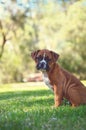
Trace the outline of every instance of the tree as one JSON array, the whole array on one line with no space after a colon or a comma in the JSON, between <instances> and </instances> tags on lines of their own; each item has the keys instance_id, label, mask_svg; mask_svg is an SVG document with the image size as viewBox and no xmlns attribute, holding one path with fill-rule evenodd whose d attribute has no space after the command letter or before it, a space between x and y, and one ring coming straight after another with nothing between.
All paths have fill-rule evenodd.
<instances>
[{"instance_id":1,"label":"tree","mask_svg":"<svg viewBox=\"0 0 86 130\"><path fill-rule=\"evenodd\" d=\"M85 78L85 72L84 74L86 67L85 62L86 54L85 52L86 48L85 44L86 40L86 23L85 25L86 17L86 10L84 6L82 1L80 2L76 2L72 4L67 4L66 14L65 12L61 6L55 2L46 4L41 3L41 2L37 3L38 6L32 10L29 8L23 8L22 10L17 7L19 5L15 4L16 1L10 1L14 3L16 11L17 12L14 12L14 8L11 7L6 9L7 13L4 18L3 16L1 19L0 28L0 38L1 42L0 49L1 47L0 71L1 79L0 77L1 82L6 82L23 81L23 78L29 74L29 73L36 72L33 61L32 62L31 57L30 55L31 51L44 48L51 49L55 51L61 55L59 59L59 61L62 65L63 67L79 76L80 74L80 78ZM2 13L5 14L6 12Z\"/></svg>"},{"instance_id":2,"label":"tree","mask_svg":"<svg viewBox=\"0 0 86 130\"><path fill-rule=\"evenodd\" d=\"M64 56L66 56L65 60L63 56L63 58L62 62L64 62L61 64L65 65L65 68L69 68L70 71L72 71L78 75L80 75L80 78L86 78L85 72L86 68L85 60L86 58L86 52L85 54L86 46L86 30L85 32L86 28L86 8L83 4L83 2L77 2L75 3L69 7L67 13L68 11L65 22L64 21L63 26L61 30L61 35L62 33L64 38L63 38L65 42L70 43L71 47L69 51L67 51L69 49L66 49L66 52L65 51ZM70 64L70 65L68 64L69 62Z\"/></svg>"}]
</instances>

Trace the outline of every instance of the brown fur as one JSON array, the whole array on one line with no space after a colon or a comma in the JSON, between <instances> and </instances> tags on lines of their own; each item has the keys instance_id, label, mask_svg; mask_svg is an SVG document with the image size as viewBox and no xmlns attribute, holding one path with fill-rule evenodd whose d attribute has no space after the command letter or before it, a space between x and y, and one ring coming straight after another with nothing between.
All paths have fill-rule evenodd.
<instances>
[{"instance_id":1,"label":"brown fur","mask_svg":"<svg viewBox=\"0 0 86 130\"><path fill-rule=\"evenodd\" d=\"M55 105L57 108L60 104L61 105L63 97L67 99L71 102L72 106L79 106L81 104L86 104L86 87L84 87L84 85L74 76L70 73L63 69L59 67L59 65L55 63L55 65L54 63L51 69L48 73L48 75L52 85L53 85L53 88L55 96Z\"/></svg>"},{"instance_id":2,"label":"brown fur","mask_svg":"<svg viewBox=\"0 0 86 130\"><path fill-rule=\"evenodd\" d=\"M50 83L53 87L53 89L55 97L55 107L57 107L61 105L63 98L66 98L72 105L74 107L78 106L82 104L86 104L86 87L73 75L69 72L60 67L56 62L56 59L57 61L59 55L51 51L47 50L40 50L42 51L38 51L40 52L36 54L41 55L43 55L44 51L48 57L52 59L52 60L49 64L50 69L51 70L47 71L48 76L50 80Z\"/></svg>"}]
</instances>

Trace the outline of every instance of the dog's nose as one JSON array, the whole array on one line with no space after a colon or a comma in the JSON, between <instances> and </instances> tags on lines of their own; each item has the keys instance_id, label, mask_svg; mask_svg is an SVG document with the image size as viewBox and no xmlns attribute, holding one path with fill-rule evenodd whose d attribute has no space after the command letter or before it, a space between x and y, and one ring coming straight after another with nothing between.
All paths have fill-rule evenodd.
<instances>
[{"instance_id":1,"label":"dog's nose","mask_svg":"<svg viewBox=\"0 0 86 130\"><path fill-rule=\"evenodd\" d=\"M46 69L46 64L43 62L42 62L38 64L37 67L38 71L40 69Z\"/></svg>"},{"instance_id":2,"label":"dog's nose","mask_svg":"<svg viewBox=\"0 0 86 130\"><path fill-rule=\"evenodd\" d=\"M43 61L41 64L41 68L45 69L46 67L46 65Z\"/></svg>"}]
</instances>

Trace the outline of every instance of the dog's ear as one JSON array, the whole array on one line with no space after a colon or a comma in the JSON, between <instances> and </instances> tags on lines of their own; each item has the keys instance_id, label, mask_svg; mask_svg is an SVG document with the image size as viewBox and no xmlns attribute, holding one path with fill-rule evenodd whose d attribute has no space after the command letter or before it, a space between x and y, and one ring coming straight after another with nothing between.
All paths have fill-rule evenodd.
<instances>
[{"instance_id":1,"label":"dog's ear","mask_svg":"<svg viewBox=\"0 0 86 130\"><path fill-rule=\"evenodd\" d=\"M31 53L31 58L32 56L33 60L36 60L37 55L40 50L37 50Z\"/></svg>"},{"instance_id":2,"label":"dog's ear","mask_svg":"<svg viewBox=\"0 0 86 130\"><path fill-rule=\"evenodd\" d=\"M56 62L58 60L59 56L60 55L52 51L50 51L50 52L52 56L53 61Z\"/></svg>"}]
</instances>

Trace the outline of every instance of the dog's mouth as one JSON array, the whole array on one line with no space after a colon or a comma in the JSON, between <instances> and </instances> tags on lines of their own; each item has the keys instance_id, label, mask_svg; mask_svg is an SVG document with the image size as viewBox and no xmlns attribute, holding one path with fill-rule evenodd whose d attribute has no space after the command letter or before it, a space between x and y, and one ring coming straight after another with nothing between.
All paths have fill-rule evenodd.
<instances>
[{"instance_id":1,"label":"dog's mouth","mask_svg":"<svg viewBox=\"0 0 86 130\"><path fill-rule=\"evenodd\" d=\"M43 63L38 63L36 67L38 71L39 70L44 71L49 71L49 65L46 63L45 63L41 62Z\"/></svg>"}]
</instances>

